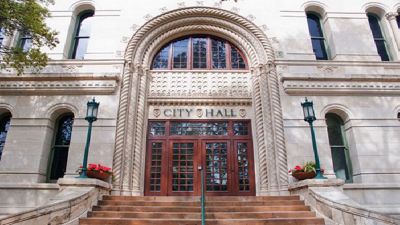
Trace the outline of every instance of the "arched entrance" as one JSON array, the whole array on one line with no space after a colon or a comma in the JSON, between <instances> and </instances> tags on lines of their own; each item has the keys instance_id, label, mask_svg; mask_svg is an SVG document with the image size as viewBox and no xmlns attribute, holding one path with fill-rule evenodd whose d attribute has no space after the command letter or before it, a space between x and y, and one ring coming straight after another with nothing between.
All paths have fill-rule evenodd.
<instances>
[{"instance_id":1,"label":"arched entrance","mask_svg":"<svg viewBox=\"0 0 400 225\"><path fill-rule=\"evenodd\" d=\"M115 174L114 193L128 195L143 195L146 158L146 138L149 116L157 114L157 108L153 106L159 104L174 107L181 105L187 107L191 105L198 107L233 105L248 105L251 109L251 125L254 131L252 133L254 148L256 190L257 195L278 194L287 191L287 168L279 90L279 85L275 68L273 51L268 39L262 31L251 22L240 16L224 10L204 7L197 7L193 8L184 8L163 14L149 21L137 31L128 44L125 57L126 63L122 80L113 168ZM231 95L227 98L203 96L195 98L189 95L169 96L165 98L151 98L150 93L151 79L157 76L169 76L168 71L164 74L156 74L150 70L153 57L162 46L174 39L192 34L214 35L229 41L244 53L249 63L249 74L251 89L251 95L247 101L242 99L236 100Z\"/></svg>"}]
</instances>

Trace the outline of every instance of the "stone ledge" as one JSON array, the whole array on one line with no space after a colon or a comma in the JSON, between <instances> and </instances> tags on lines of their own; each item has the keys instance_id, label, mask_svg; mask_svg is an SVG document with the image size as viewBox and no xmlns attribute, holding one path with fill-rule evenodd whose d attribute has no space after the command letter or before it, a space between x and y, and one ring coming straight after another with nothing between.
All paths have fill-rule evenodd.
<instances>
[{"instance_id":1,"label":"stone ledge","mask_svg":"<svg viewBox=\"0 0 400 225\"><path fill-rule=\"evenodd\" d=\"M333 178L335 179L308 179L296 182L289 184L288 190L291 191L302 189L310 187L326 187L341 186L345 183L343 180Z\"/></svg>"},{"instance_id":2,"label":"stone ledge","mask_svg":"<svg viewBox=\"0 0 400 225\"><path fill-rule=\"evenodd\" d=\"M66 187L76 186L77 187L95 187L103 189L110 190L112 189L112 185L108 183L97 179L89 178L61 178L63 179L59 179L58 182L57 182L61 189L65 188Z\"/></svg>"},{"instance_id":3,"label":"stone ledge","mask_svg":"<svg viewBox=\"0 0 400 225\"><path fill-rule=\"evenodd\" d=\"M351 183L353 184L347 184L343 185L343 189L349 190L354 189L400 189L400 184L396 183L364 183L360 184L356 183Z\"/></svg>"},{"instance_id":4,"label":"stone ledge","mask_svg":"<svg viewBox=\"0 0 400 225\"><path fill-rule=\"evenodd\" d=\"M59 185L54 183L1 183L0 185L0 189L53 189L57 190L59 189Z\"/></svg>"}]
</instances>

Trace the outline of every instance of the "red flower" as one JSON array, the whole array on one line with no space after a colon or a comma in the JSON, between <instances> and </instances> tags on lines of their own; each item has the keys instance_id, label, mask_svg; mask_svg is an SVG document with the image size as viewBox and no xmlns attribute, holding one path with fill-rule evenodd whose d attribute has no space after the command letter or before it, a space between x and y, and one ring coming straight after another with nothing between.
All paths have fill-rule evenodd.
<instances>
[{"instance_id":1,"label":"red flower","mask_svg":"<svg viewBox=\"0 0 400 225\"><path fill-rule=\"evenodd\" d=\"M296 165L294 169L298 171L301 170L303 170L301 166L297 165L297 167Z\"/></svg>"}]
</instances>

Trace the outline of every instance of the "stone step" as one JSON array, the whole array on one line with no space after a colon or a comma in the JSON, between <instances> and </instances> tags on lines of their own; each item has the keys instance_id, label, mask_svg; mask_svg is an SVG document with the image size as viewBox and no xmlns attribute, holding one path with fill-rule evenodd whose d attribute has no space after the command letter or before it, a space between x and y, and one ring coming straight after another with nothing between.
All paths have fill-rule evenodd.
<instances>
[{"instance_id":1,"label":"stone step","mask_svg":"<svg viewBox=\"0 0 400 225\"><path fill-rule=\"evenodd\" d=\"M80 225L201 225L201 220L197 219L193 220L187 219L133 219L107 218L84 218L79 220ZM207 225L323 225L325 220L318 218L272 218L270 219L217 219L219 220L210 219L206 221Z\"/></svg>"},{"instance_id":2,"label":"stone step","mask_svg":"<svg viewBox=\"0 0 400 225\"><path fill-rule=\"evenodd\" d=\"M164 206L143 206L139 207L135 206L94 206L92 211L119 211L142 212L200 212L201 210L200 206L196 207L191 206L189 207ZM286 206L239 206L241 207L235 206L225 206L221 207L215 206L207 206L207 212L255 212L278 211L309 211L310 207L303 205L290 205Z\"/></svg>"},{"instance_id":3,"label":"stone step","mask_svg":"<svg viewBox=\"0 0 400 225\"><path fill-rule=\"evenodd\" d=\"M188 202L196 201L200 201L200 196L104 196L102 200L117 200L140 201L158 201L156 202L165 201L190 201ZM205 201L242 201L246 202L250 201L252 202L257 201L261 201L284 200L300 200L300 196L208 196Z\"/></svg>"},{"instance_id":4,"label":"stone step","mask_svg":"<svg viewBox=\"0 0 400 225\"><path fill-rule=\"evenodd\" d=\"M200 201L191 201L193 202L185 201L140 201L118 200L101 200L97 205L104 206L178 206L176 207L185 206L200 206ZM294 205L304 205L304 201L300 200L272 200L268 201L245 201L247 202L241 201L207 201L206 204L207 207L218 206L247 206L249 205L254 206L276 206L283 205L287 206Z\"/></svg>"},{"instance_id":5,"label":"stone step","mask_svg":"<svg viewBox=\"0 0 400 225\"><path fill-rule=\"evenodd\" d=\"M202 214L198 213L166 212L123 212L101 211L94 211L88 213L88 217L117 218L133 218L150 219L154 218L163 219L200 219ZM308 211L292 211L290 212L233 212L229 212L207 213L206 216L207 219L241 219L245 218L250 219L258 219L281 218L302 218L315 217L315 213Z\"/></svg>"}]
</instances>

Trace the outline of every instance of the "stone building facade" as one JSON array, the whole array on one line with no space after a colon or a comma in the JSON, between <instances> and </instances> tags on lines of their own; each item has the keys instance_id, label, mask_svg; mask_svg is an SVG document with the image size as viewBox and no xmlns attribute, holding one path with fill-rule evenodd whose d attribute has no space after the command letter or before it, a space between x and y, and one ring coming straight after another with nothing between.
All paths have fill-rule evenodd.
<instances>
[{"instance_id":1,"label":"stone building facade","mask_svg":"<svg viewBox=\"0 0 400 225\"><path fill-rule=\"evenodd\" d=\"M300 104L306 96L313 101L316 115L315 128L321 163L327 177L345 178L353 186L379 185L383 188L394 189L400 181L399 151L400 141L400 77L400 57L399 2L394 0L370 1L307 1L299 0L265 1L259 0L217 1L213 0L195 1L153 1L144 5L135 1L65 0L50 6L51 16L47 23L57 31L60 44L48 53L51 58L48 66L37 74L27 70L21 77L5 69L0 78L0 113L11 116L0 163L0 181L3 185L18 183L31 184L55 181L50 173L56 157L65 167L64 177L75 176L81 164L86 137L87 124L85 120L86 102L94 96L100 103L98 119L94 124L88 162L111 166L114 172L113 193L119 195L144 195L151 180L152 144L151 130L156 122L199 124L203 126L220 121L230 123L246 121L248 130L249 166L246 170L255 195L278 195L288 193L288 184L294 182L288 172L290 168L314 159L308 123L304 121ZM243 68L210 68L208 64L214 62L213 47L207 45L206 68L155 68L154 62L164 47L186 37L211 39L222 40L230 50L237 49L245 64ZM67 155L55 156L56 143L61 117L72 114L73 122L71 136L67 146ZM193 151L201 152L208 143L228 143L230 151L237 152L238 139L217 138L219 142L210 142L212 138L198 142L202 136L191 135L197 144ZM158 142L163 143L162 154L166 158L182 139L167 137ZM77 31L88 11L91 31L80 37ZM310 34L312 14L318 16L320 37ZM161 179L172 179L174 167L171 162L165 162L165 171ZM226 169L238 174L238 152ZM382 36L378 37L371 30L373 17L377 19ZM17 36L4 38L3 43L10 45L19 43ZM76 44L84 35L88 44L78 50ZM321 49L326 53L325 59L317 59ZM200 157L199 161L190 166L199 165L206 159ZM313 43L324 43L324 47L317 48ZM388 60L384 59L382 47L386 50ZM165 194L171 194L169 183ZM176 60L169 55L166 60ZM233 60L230 54L226 60Z\"/></svg>"}]
</instances>

